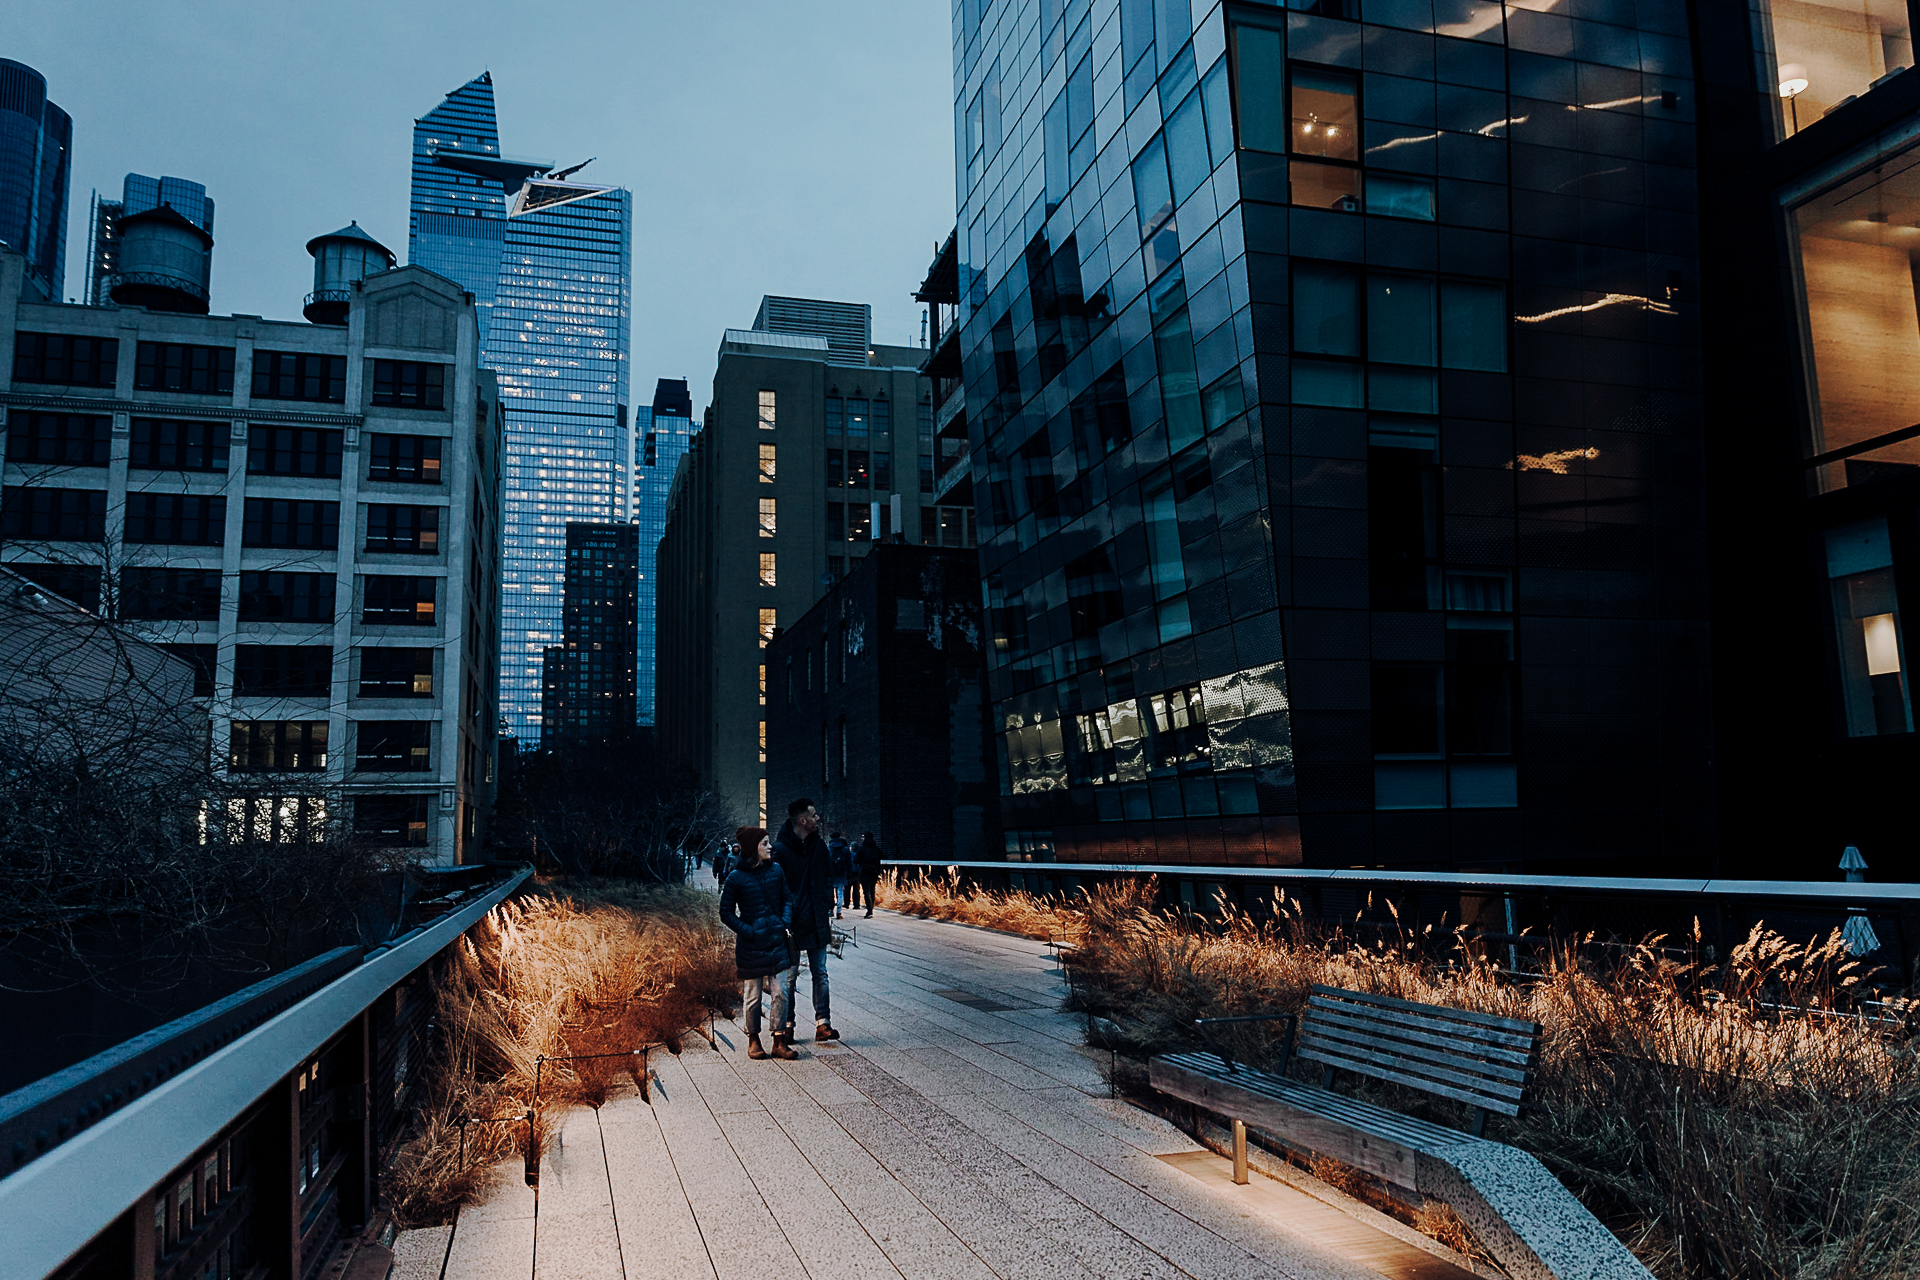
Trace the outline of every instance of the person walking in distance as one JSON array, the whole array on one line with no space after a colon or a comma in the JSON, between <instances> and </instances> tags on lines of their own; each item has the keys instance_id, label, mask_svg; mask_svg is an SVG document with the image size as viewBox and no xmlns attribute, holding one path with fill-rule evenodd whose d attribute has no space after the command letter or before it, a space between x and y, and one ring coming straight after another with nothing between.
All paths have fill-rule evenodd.
<instances>
[{"instance_id":1,"label":"person walking in distance","mask_svg":"<svg viewBox=\"0 0 1920 1280\"><path fill-rule=\"evenodd\" d=\"M736 968L743 985L743 1027L749 1040L747 1057L758 1060L768 1056L759 1039L763 994L770 995L775 1058L790 1059L799 1057L781 1038L786 1029L793 982L793 962L788 939L794 901L783 870L772 858L772 842L763 828L753 827L738 830L739 866L728 874L721 889L720 914L723 924L736 935Z\"/></svg>"},{"instance_id":2,"label":"person walking in distance","mask_svg":"<svg viewBox=\"0 0 1920 1280\"><path fill-rule=\"evenodd\" d=\"M799 952L805 951L809 960L816 1043L840 1039L840 1033L831 1026L826 948L831 944L833 895L830 854L819 834L820 819L812 801L804 798L790 802L788 818L774 844L773 856L782 868L795 899L790 913L794 966L786 972L786 1045L791 1046Z\"/></svg>"},{"instance_id":3,"label":"person walking in distance","mask_svg":"<svg viewBox=\"0 0 1920 1280\"><path fill-rule=\"evenodd\" d=\"M851 850L842 832L834 829L827 844L832 872L831 876L834 892L834 919L842 918L844 906L851 905L847 895L850 883L853 879L854 870Z\"/></svg>"},{"instance_id":4,"label":"person walking in distance","mask_svg":"<svg viewBox=\"0 0 1920 1280\"><path fill-rule=\"evenodd\" d=\"M883 854L871 832L863 832L860 840L854 851L854 867L857 883L865 898L865 918L872 918L875 902L875 893L882 868Z\"/></svg>"}]
</instances>

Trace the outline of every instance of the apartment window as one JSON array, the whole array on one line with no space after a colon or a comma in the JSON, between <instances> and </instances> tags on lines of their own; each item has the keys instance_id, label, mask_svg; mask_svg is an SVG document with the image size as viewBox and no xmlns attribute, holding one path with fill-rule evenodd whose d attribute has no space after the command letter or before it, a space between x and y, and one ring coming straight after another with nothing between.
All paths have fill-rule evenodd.
<instances>
[{"instance_id":1,"label":"apartment window","mask_svg":"<svg viewBox=\"0 0 1920 1280\"><path fill-rule=\"evenodd\" d=\"M342 356L263 351L256 351L254 355L252 398L262 399L343 403L345 399L346 359Z\"/></svg>"},{"instance_id":2,"label":"apartment window","mask_svg":"<svg viewBox=\"0 0 1920 1280\"><path fill-rule=\"evenodd\" d=\"M327 573L263 572L241 572L238 616L241 621L275 621L331 624L334 620L336 581L335 575Z\"/></svg>"},{"instance_id":3,"label":"apartment window","mask_svg":"<svg viewBox=\"0 0 1920 1280\"><path fill-rule=\"evenodd\" d=\"M776 500L772 498L759 498L758 503L758 521L759 537L775 537L777 523Z\"/></svg>"},{"instance_id":4,"label":"apartment window","mask_svg":"<svg viewBox=\"0 0 1920 1280\"><path fill-rule=\"evenodd\" d=\"M890 452L877 451L872 454L872 484L875 489L884 492L890 491L892 487Z\"/></svg>"},{"instance_id":5,"label":"apartment window","mask_svg":"<svg viewBox=\"0 0 1920 1280\"><path fill-rule=\"evenodd\" d=\"M776 478L776 445L764 443L759 445L759 465L758 472L761 483L773 483Z\"/></svg>"},{"instance_id":6,"label":"apartment window","mask_svg":"<svg viewBox=\"0 0 1920 1280\"><path fill-rule=\"evenodd\" d=\"M217 621L220 615L221 573L216 569L149 568L122 569L119 613L122 619L164 621Z\"/></svg>"},{"instance_id":7,"label":"apartment window","mask_svg":"<svg viewBox=\"0 0 1920 1280\"><path fill-rule=\"evenodd\" d=\"M870 454L868 450L850 450L847 455L847 483L853 487L867 488L871 485Z\"/></svg>"},{"instance_id":8,"label":"apartment window","mask_svg":"<svg viewBox=\"0 0 1920 1280\"><path fill-rule=\"evenodd\" d=\"M1397 423L1390 420L1373 424L1369 437L1367 480L1369 576L1373 609L1398 611L1438 609L1441 605L1441 481L1435 425L1428 423Z\"/></svg>"},{"instance_id":9,"label":"apartment window","mask_svg":"<svg viewBox=\"0 0 1920 1280\"><path fill-rule=\"evenodd\" d=\"M248 498L245 504L243 527L243 546L261 548L281 548L331 551L337 549L339 502Z\"/></svg>"},{"instance_id":10,"label":"apartment window","mask_svg":"<svg viewBox=\"0 0 1920 1280\"><path fill-rule=\"evenodd\" d=\"M924 495L932 495L935 491L934 457L930 454L921 454L918 458L918 488L920 493Z\"/></svg>"},{"instance_id":11,"label":"apartment window","mask_svg":"<svg viewBox=\"0 0 1920 1280\"><path fill-rule=\"evenodd\" d=\"M240 771L318 771L327 768L328 721L236 721L231 723L229 768Z\"/></svg>"},{"instance_id":12,"label":"apartment window","mask_svg":"<svg viewBox=\"0 0 1920 1280\"><path fill-rule=\"evenodd\" d=\"M772 587L777 585L776 576L776 553L761 553L759 557L759 581L761 586Z\"/></svg>"},{"instance_id":13,"label":"apartment window","mask_svg":"<svg viewBox=\"0 0 1920 1280\"><path fill-rule=\"evenodd\" d=\"M830 487L843 487L846 481L846 453L843 449L827 449L827 482Z\"/></svg>"},{"instance_id":14,"label":"apartment window","mask_svg":"<svg viewBox=\"0 0 1920 1280\"><path fill-rule=\"evenodd\" d=\"M774 430L776 426L777 399L775 391L763 389L758 392L757 409L757 419L759 428L765 430Z\"/></svg>"},{"instance_id":15,"label":"apartment window","mask_svg":"<svg viewBox=\"0 0 1920 1280\"><path fill-rule=\"evenodd\" d=\"M440 507L387 504L367 504L366 552L373 553L434 554L439 550Z\"/></svg>"},{"instance_id":16,"label":"apartment window","mask_svg":"<svg viewBox=\"0 0 1920 1280\"><path fill-rule=\"evenodd\" d=\"M228 395L234 390L234 352L232 348L141 341L136 345L135 388L143 390Z\"/></svg>"},{"instance_id":17,"label":"apartment window","mask_svg":"<svg viewBox=\"0 0 1920 1280\"><path fill-rule=\"evenodd\" d=\"M364 578L363 625L432 625L435 619L436 579L422 576L369 575Z\"/></svg>"},{"instance_id":18,"label":"apartment window","mask_svg":"<svg viewBox=\"0 0 1920 1280\"><path fill-rule=\"evenodd\" d=\"M758 626L760 648L765 648L771 641L777 628L777 610L773 608L761 608L758 612L759 621Z\"/></svg>"},{"instance_id":19,"label":"apartment window","mask_svg":"<svg viewBox=\"0 0 1920 1280\"><path fill-rule=\"evenodd\" d=\"M218 546L224 544L226 497L217 495L136 493L128 495L126 505L125 542L141 544Z\"/></svg>"},{"instance_id":20,"label":"apartment window","mask_svg":"<svg viewBox=\"0 0 1920 1280\"><path fill-rule=\"evenodd\" d=\"M57 595L90 612L99 613L103 573L98 565L36 563L8 561L5 568L26 578L42 589Z\"/></svg>"},{"instance_id":21,"label":"apartment window","mask_svg":"<svg viewBox=\"0 0 1920 1280\"><path fill-rule=\"evenodd\" d=\"M225 839L230 843L250 841L268 844L289 844L317 842L325 838L328 814L324 797L261 796L230 799L226 807ZM214 1270L214 1259L202 1277L221 1273ZM209 1205L214 1197L211 1188L207 1194Z\"/></svg>"},{"instance_id":22,"label":"apartment window","mask_svg":"<svg viewBox=\"0 0 1920 1280\"><path fill-rule=\"evenodd\" d=\"M1180 243L1175 217L1175 211L1163 137L1156 136L1133 162L1132 174L1146 274L1149 280L1155 279L1179 257Z\"/></svg>"},{"instance_id":23,"label":"apartment window","mask_svg":"<svg viewBox=\"0 0 1920 1280\"><path fill-rule=\"evenodd\" d=\"M105 537L106 491L47 488L36 486L7 486L0 498L0 529L7 537L50 540L101 541Z\"/></svg>"},{"instance_id":24,"label":"apartment window","mask_svg":"<svg viewBox=\"0 0 1920 1280\"><path fill-rule=\"evenodd\" d=\"M369 480L423 484L437 484L441 482L443 452L446 442L440 437L377 433L369 435Z\"/></svg>"},{"instance_id":25,"label":"apartment window","mask_svg":"<svg viewBox=\"0 0 1920 1280\"><path fill-rule=\"evenodd\" d=\"M13 382L112 388L116 382L117 358L117 339L69 335L19 332L15 336Z\"/></svg>"},{"instance_id":26,"label":"apartment window","mask_svg":"<svg viewBox=\"0 0 1920 1280\"><path fill-rule=\"evenodd\" d=\"M425 698L433 695L433 664L434 652L431 648L363 647L359 650L360 666L358 696L374 698Z\"/></svg>"},{"instance_id":27,"label":"apartment window","mask_svg":"<svg viewBox=\"0 0 1920 1280\"><path fill-rule=\"evenodd\" d=\"M230 429L226 423L182 421L134 417L131 422L129 468L143 470L173 470L223 473L228 470L230 453Z\"/></svg>"},{"instance_id":28,"label":"apartment window","mask_svg":"<svg viewBox=\"0 0 1920 1280\"><path fill-rule=\"evenodd\" d=\"M848 503L846 507L849 539L856 541L869 541L872 536L872 509L869 503Z\"/></svg>"},{"instance_id":29,"label":"apartment window","mask_svg":"<svg viewBox=\"0 0 1920 1280\"><path fill-rule=\"evenodd\" d=\"M1897 597L1892 550L1885 518L1877 518L1826 532L1824 542L1835 638L1844 736L1872 736L1912 732L1911 694L1904 673L1904 638Z\"/></svg>"},{"instance_id":30,"label":"apartment window","mask_svg":"<svg viewBox=\"0 0 1920 1280\"><path fill-rule=\"evenodd\" d=\"M869 433L870 402L866 399L854 397L846 400L845 434L851 437L866 437Z\"/></svg>"},{"instance_id":31,"label":"apartment window","mask_svg":"<svg viewBox=\"0 0 1920 1280\"><path fill-rule=\"evenodd\" d=\"M193 673L193 696L209 698L214 696L218 646L187 643L168 643L161 646L166 651L189 666Z\"/></svg>"},{"instance_id":32,"label":"apartment window","mask_svg":"<svg viewBox=\"0 0 1920 1280\"><path fill-rule=\"evenodd\" d=\"M846 541L846 503L829 501L827 505L826 522L826 538L829 543Z\"/></svg>"},{"instance_id":33,"label":"apartment window","mask_svg":"<svg viewBox=\"0 0 1920 1280\"><path fill-rule=\"evenodd\" d=\"M373 405L436 410L444 408L444 391L447 367L443 364L388 360L373 360Z\"/></svg>"},{"instance_id":34,"label":"apartment window","mask_svg":"<svg viewBox=\"0 0 1920 1280\"><path fill-rule=\"evenodd\" d=\"M762 765L766 762L767 737L765 720L759 720L758 725L758 739L759 761Z\"/></svg>"},{"instance_id":35,"label":"apartment window","mask_svg":"<svg viewBox=\"0 0 1920 1280\"><path fill-rule=\"evenodd\" d=\"M330 693L332 682L332 647L325 645L257 645L241 644L235 650L234 691L236 696L279 696L324 697Z\"/></svg>"},{"instance_id":36,"label":"apartment window","mask_svg":"<svg viewBox=\"0 0 1920 1280\"><path fill-rule=\"evenodd\" d=\"M1752 19L1762 98L1770 102L1778 139L1791 136L1855 97L1867 95L1913 61L1911 24L1906 6L1887 4L1808 4L1787 0L1755 0Z\"/></svg>"},{"instance_id":37,"label":"apartment window","mask_svg":"<svg viewBox=\"0 0 1920 1280\"><path fill-rule=\"evenodd\" d=\"M845 435L845 401L841 397L829 395L825 398L824 406L825 429L828 434L837 435Z\"/></svg>"},{"instance_id":38,"label":"apartment window","mask_svg":"<svg viewBox=\"0 0 1920 1280\"><path fill-rule=\"evenodd\" d=\"M405 772L423 772L431 770L431 721L403 720L399 721L361 721L356 726L356 771Z\"/></svg>"},{"instance_id":39,"label":"apartment window","mask_svg":"<svg viewBox=\"0 0 1920 1280\"><path fill-rule=\"evenodd\" d=\"M256 426L250 429L247 471L251 474L336 478L342 475L343 432L338 430Z\"/></svg>"},{"instance_id":40,"label":"apartment window","mask_svg":"<svg viewBox=\"0 0 1920 1280\"><path fill-rule=\"evenodd\" d=\"M110 460L110 419L102 416L15 412L8 427L6 453L7 462L65 466L106 467Z\"/></svg>"},{"instance_id":41,"label":"apartment window","mask_svg":"<svg viewBox=\"0 0 1920 1280\"><path fill-rule=\"evenodd\" d=\"M1161 643L1169 642L1191 633L1182 550L1173 488L1169 482L1144 496L1150 577L1156 605L1156 617Z\"/></svg>"},{"instance_id":42,"label":"apartment window","mask_svg":"<svg viewBox=\"0 0 1920 1280\"><path fill-rule=\"evenodd\" d=\"M1160 373L1160 392L1170 453L1177 454L1204 435L1205 427L1183 272L1177 268L1163 276L1150 290L1150 313L1156 357ZM1036 466L1051 471L1042 460L1035 459Z\"/></svg>"},{"instance_id":43,"label":"apartment window","mask_svg":"<svg viewBox=\"0 0 1920 1280\"><path fill-rule=\"evenodd\" d=\"M1511 808L1518 802L1514 761L1515 673L1511 619L1480 616L1448 617L1446 663L1375 663L1372 670L1372 723L1375 760L1375 806L1380 809L1451 808Z\"/></svg>"},{"instance_id":44,"label":"apartment window","mask_svg":"<svg viewBox=\"0 0 1920 1280\"><path fill-rule=\"evenodd\" d=\"M1434 366L1502 371L1506 368L1505 287L1485 282L1452 281L1400 272L1363 272L1349 267L1296 261L1293 270L1293 395L1296 403L1426 414L1438 411Z\"/></svg>"},{"instance_id":45,"label":"apartment window","mask_svg":"<svg viewBox=\"0 0 1920 1280\"><path fill-rule=\"evenodd\" d=\"M767 695L767 683L766 666L763 662L759 667L759 705L765 706ZM789 687L790 685L790 671L791 659L789 659Z\"/></svg>"},{"instance_id":46,"label":"apartment window","mask_svg":"<svg viewBox=\"0 0 1920 1280\"><path fill-rule=\"evenodd\" d=\"M421 847L428 843L428 822L432 796L423 794L399 795L359 795L354 798L354 834L375 844L389 846Z\"/></svg>"}]
</instances>

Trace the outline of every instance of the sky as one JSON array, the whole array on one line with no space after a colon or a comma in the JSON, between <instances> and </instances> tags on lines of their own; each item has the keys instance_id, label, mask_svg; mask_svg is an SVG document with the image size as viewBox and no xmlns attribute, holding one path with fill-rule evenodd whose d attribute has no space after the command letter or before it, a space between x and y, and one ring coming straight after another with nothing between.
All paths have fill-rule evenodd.
<instances>
[{"instance_id":1,"label":"sky","mask_svg":"<svg viewBox=\"0 0 1920 1280\"><path fill-rule=\"evenodd\" d=\"M305 241L355 221L406 261L411 124L476 74L492 71L503 152L568 164L597 157L578 177L634 191L632 403L649 404L657 377L688 377L697 414L708 402L722 329L750 327L763 293L872 303L875 341L918 345L922 307L910 297L954 221L949 4L944 0L731 0L723 5L641 0L326 0L27 0L0 5L0 55L36 68L75 123L66 296L83 296L89 194L118 199L127 171L202 181L216 203L212 310L297 319L313 273Z\"/></svg>"}]
</instances>

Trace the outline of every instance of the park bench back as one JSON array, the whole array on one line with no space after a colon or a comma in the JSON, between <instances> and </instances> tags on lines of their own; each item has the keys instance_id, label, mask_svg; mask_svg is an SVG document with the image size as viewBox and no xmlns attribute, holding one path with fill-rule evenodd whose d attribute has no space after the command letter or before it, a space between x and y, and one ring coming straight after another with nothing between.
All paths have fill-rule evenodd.
<instances>
[{"instance_id":1,"label":"park bench back","mask_svg":"<svg viewBox=\"0 0 1920 1280\"><path fill-rule=\"evenodd\" d=\"M1323 1085L1330 1085L1335 1070L1347 1070L1469 1104L1478 1109L1474 1133L1482 1132L1487 1111L1517 1116L1537 1060L1540 1024L1330 987L1313 985L1305 1016L1298 1025L1298 1054L1328 1067Z\"/></svg>"}]
</instances>

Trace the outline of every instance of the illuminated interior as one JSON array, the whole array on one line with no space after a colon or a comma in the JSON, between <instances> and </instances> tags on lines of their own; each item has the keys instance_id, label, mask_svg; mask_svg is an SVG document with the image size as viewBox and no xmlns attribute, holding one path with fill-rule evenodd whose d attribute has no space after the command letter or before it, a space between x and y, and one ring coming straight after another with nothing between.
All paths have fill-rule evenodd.
<instances>
[{"instance_id":1,"label":"illuminated interior","mask_svg":"<svg viewBox=\"0 0 1920 1280\"><path fill-rule=\"evenodd\" d=\"M1778 95L1782 136L1790 136L1853 98L1865 94L1885 78L1913 64L1910 21L1905 0L1764 0L1756 6L1769 14L1772 39L1773 92Z\"/></svg>"}]
</instances>

